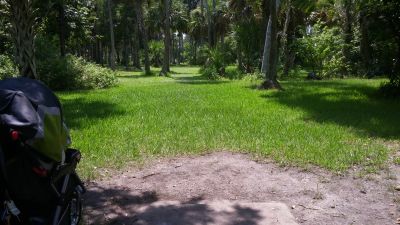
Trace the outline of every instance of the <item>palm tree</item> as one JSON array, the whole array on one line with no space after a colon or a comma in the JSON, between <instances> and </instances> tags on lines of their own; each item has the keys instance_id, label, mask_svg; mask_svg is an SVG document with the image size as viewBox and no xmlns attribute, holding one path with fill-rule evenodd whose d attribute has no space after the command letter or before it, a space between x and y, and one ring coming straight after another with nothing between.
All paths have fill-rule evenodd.
<instances>
[{"instance_id":1,"label":"palm tree","mask_svg":"<svg viewBox=\"0 0 400 225\"><path fill-rule=\"evenodd\" d=\"M229 32L229 25L230 19L228 14L228 10L226 8L222 8L222 9L217 10L215 14L215 25L214 23L215 29L215 39L220 38L221 42L222 45L224 42L225 35Z\"/></svg>"},{"instance_id":2,"label":"palm tree","mask_svg":"<svg viewBox=\"0 0 400 225\"><path fill-rule=\"evenodd\" d=\"M197 8L198 9L193 10L190 15L190 21L188 25L188 32L190 36L193 41L194 48L193 53L193 61L195 65L197 61L197 49L198 45L201 41L206 29L205 24L205 19L202 13L201 14L201 9Z\"/></svg>"},{"instance_id":3,"label":"palm tree","mask_svg":"<svg viewBox=\"0 0 400 225\"><path fill-rule=\"evenodd\" d=\"M182 56L181 54L183 50L183 33L187 33L189 20L185 9L182 3L176 2L176 4L174 4L174 7L170 16L171 16L171 28L173 32L177 32L178 41L177 42L178 49L177 50L177 59L178 65L182 60Z\"/></svg>"},{"instance_id":4,"label":"palm tree","mask_svg":"<svg viewBox=\"0 0 400 225\"><path fill-rule=\"evenodd\" d=\"M7 0L7 5L8 11L10 15L10 19L12 26L12 36L15 44L16 56L16 61L18 65L20 76L28 77L34 79L39 79L36 69L35 55L34 48L34 39L35 35L34 31L34 27L36 19L34 15L33 5L35 0Z\"/></svg>"}]
</instances>

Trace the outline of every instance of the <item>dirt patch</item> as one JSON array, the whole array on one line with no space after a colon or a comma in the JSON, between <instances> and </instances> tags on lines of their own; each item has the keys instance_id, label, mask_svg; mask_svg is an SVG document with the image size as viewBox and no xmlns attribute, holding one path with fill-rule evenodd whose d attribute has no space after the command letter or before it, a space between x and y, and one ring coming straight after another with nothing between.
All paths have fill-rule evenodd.
<instances>
[{"instance_id":1,"label":"dirt patch","mask_svg":"<svg viewBox=\"0 0 400 225\"><path fill-rule=\"evenodd\" d=\"M273 163L262 163L256 162L246 155L223 152L196 157L190 157L166 160L161 160L141 170L126 171L119 174L115 174L109 179L99 180L88 184L88 192L85 197L86 205L86 213L85 224L135 224L137 210L142 207L161 200L179 201L185 203L193 203L205 200L234 200L252 202L268 202L273 201L282 202L289 206L298 223L307 225L330 224L345 225L349 224L392 225L400 215L400 192L395 190L400 170L398 166L392 166L380 175L358 178L350 174L345 176L338 176L316 168L311 171L302 171L296 168L282 168ZM196 211L189 211L190 215L196 215Z\"/></svg>"}]
</instances>

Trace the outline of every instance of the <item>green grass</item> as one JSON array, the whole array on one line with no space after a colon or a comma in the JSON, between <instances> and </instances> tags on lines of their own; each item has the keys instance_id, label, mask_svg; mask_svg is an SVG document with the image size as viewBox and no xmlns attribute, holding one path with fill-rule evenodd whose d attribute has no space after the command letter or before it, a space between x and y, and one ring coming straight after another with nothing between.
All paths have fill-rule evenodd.
<instances>
[{"instance_id":1,"label":"green grass","mask_svg":"<svg viewBox=\"0 0 400 225\"><path fill-rule=\"evenodd\" d=\"M172 78L143 76L138 72L120 72L120 85L114 88L101 90L58 93L64 106L67 123L71 129L74 147L81 149L84 157L79 168L87 179L97 174L97 168L108 167L120 168L130 161L140 160L155 156L170 156L202 153L218 150L226 150L250 153L271 158L280 163L300 166L315 165L334 171L342 171L354 165L378 168L387 161L389 151L384 143L400 140L400 103L372 97L382 80L337 80L313 82L309 81L284 81L282 84L286 92L262 91L252 88L254 81L211 81L205 80L197 74L198 68L192 67L172 67Z\"/></svg>"}]
</instances>

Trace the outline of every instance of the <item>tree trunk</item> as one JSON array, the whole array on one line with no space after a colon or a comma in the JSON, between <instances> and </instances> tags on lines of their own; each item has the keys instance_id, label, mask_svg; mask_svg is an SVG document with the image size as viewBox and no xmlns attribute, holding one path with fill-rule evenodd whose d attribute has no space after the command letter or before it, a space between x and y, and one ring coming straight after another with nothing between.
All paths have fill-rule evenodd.
<instances>
[{"instance_id":1,"label":"tree trunk","mask_svg":"<svg viewBox=\"0 0 400 225\"><path fill-rule=\"evenodd\" d=\"M129 42L128 37L125 37L123 41L123 60L122 58L123 64L127 70L129 67L129 50L128 46ZM125 35L127 35L126 33Z\"/></svg>"},{"instance_id":2,"label":"tree trunk","mask_svg":"<svg viewBox=\"0 0 400 225\"><path fill-rule=\"evenodd\" d=\"M212 14L207 0L205 0L205 5L207 16L208 35L208 42L210 47L213 48L214 46L213 47L213 42L212 25L213 27L212 22L212 17L211 13Z\"/></svg>"},{"instance_id":3,"label":"tree trunk","mask_svg":"<svg viewBox=\"0 0 400 225\"><path fill-rule=\"evenodd\" d=\"M271 45L272 39L271 41L272 35L272 14L276 15L280 2L280 0L276 0L276 2L272 3L271 4L272 0L271 0L269 10L270 8L269 16L270 14L267 27L266 32L264 47L262 61L261 73L265 74L269 74L269 70L270 66L269 66L271 51ZM275 11L272 10L271 7L273 3L275 6Z\"/></svg>"},{"instance_id":4,"label":"tree trunk","mask_svg":"<svg viewBox=\"0 0 400 225\"><path fill-rule=\"evenodd\" d=\"M269 54L267 53L269 56L268 66L265 76L266 74L266 79L262 85L261 88L268 89L281 89L280 85L277 80L277 73L278 51L278 42L277 33L278 29L277 24L277 11L279 3L279 0L275 1L274 0L270 1L270 23L270 40L269 47L270 45L270 50Z\"/></svg>"},{"instance_id":5,"label":"tree trunk","mask_svg":"<svg viewBox=\"0 0 400 225\"><path fill-rule=\"evenodd\" d=\"M237 47L237 55L238 69L241 71L243 71L244 67L243 64L243 60L241 47L239 44Z\"/></svg>"},{"instance_id":6,"label":"tree trunk","mask_svg":"<svg viewBox=\"0 0 400 225\"><path fill-rule=\"evenodd\" d=\"M107 7L109 23L110 41L110 59L109 63L112 70L115 70L115 60L116 54L115 45L113 24L112 13L111 0L107 0Z\"/></svg>"},{"instance_id":7,"label":"tree trunk","mask_svg":"<svg viewBox=\"0 0 400 225\"><path fill-rule=\"evenodd\" d=\"M360 14L360 21L359 21L361 37L360 44L360 50L362 61L363 69L365 74L368 75L371 73L372 59L372 57L371 52L372 52L370 40L369 35L369 30L368 19L366 16L364 11L361 11Z\"/></svg>"},{"instance_id":8,"label":"tree trunk","mask_svg":"<svg viewBox=\"0 0 400 225\"><path fill-rule=\"evenodd\" d=\"M138 2L140 4L135 7L136 10L137 20L139 24L139 29L142 39L144 58L145 70L145 74L149 75L151 72L150 68L149 51L148 42L147 29L144 24L143 11L143 2L142 0Z\"/></svg>"},{"instance_id":9,"label":"tree trunk","mask_svg":"<svg viewBox=\"0 0 400 225\"><path fill-rule=\"evenodd\" d=\"M33 13L34 13L32 6L33 4L33 0L7 0L10 17L10 21L12 25L12 36L14 41L15 47L15 53L16 61L18 65L20 76L28 77L34 79L39 79L36 69L35 55L34 48L34 40L35 36L34 31L35 18Z\"/></svg>"},{"instance_id":10,"label":"tree trunk","mask_svg":"<svg viewBox=\"0 0 400 225\"><path fill-rule=\"evenodd\" d=\"M99 57L99 62L103 67L104 63L104 55L103 46L101 41L99 41L99 53L100 59Z\"/></svg>"},{"instance_id":11,"label":"tree trunk","mask_svg":"<svg viewBox=\"0 0 400 225\"><path fill-rule=\"evenodd\" d=\"M171 58L170 63L174 65L175 63L175 56L176 50L175 52L176 45L175 40L175 36L172 32L171 37L171 43L170 56Z\"/></svg>"},{"instance_id":12,"label":"tree trunk","mask_svg":"<svg viewBox=\"0 0 400 225\"><path fill-rule=\"evenodd\" d=\"M183 35L180 31L178 34L178 47L177 62L179 64L181 64L182 60L183 44Z\"/></svg>"},{"instance_id":13,"label":"tree trunk","mask_svg":"<svg viewBox=\"0 0 400 225\"><path fill-rule=\"evenodd\" d=\"M141 69L140 60L140 53L139 55L140 50L139 35L140 37L139 30L139 24L134 24L134 26L133 47L132 56L133 66L138 69Z\"/></svg>"},{"instance_id":14,"label":"tree trunk","mask_svg":"<svg viewBox=\"0 0 400 225\"><path fill-rule=\"evenodd\" d=\"M352 27L351 8L351 0L343 0L344 14L344 19L342 27L343 31L343 37L344 45L342 51L345 61L346 64L350 64L352 63L350 49L352 38L353 40L352 33ZM351 71L343 71L348 74Z\"/></svg>"},{"instance_id":15,"label":"tree trunk","mask_svg":"<svg viewBox=\"0 0 400 225\"><path fill-rule=\"evenodd\" d=\"M291 57L290 54L289 44L291 44L291 39L290 35L293 35L290 33L289 35L289 28L291 21L291 15L292 9L291 0L288 0L287 3L287 9L285 22L283 34L283 45L284 61L285 61L284 65L283 74L284 76L288 76L290 68Z\"/></svg>"},{"instance_id":16,"label":"tree trunk","mask_svg":"<svg viewBox=\"0 0 400 225\"><path fill-rule=\"evenodd\" d=\"M66 46L65 48L66 43L65 32L65 15L64 2L65 1L61 0L58 7L58 14L59 32L60 50L60 55L61 57L65 57L66 51Z\"/></svg>"},{"instance_id":17,"label":"tree trunk","mask_svg":"<svg viewBox=\"0 0 400 225\"><path fill-rule=\"evenodd\" d=\"M171 0L163 0L164 2L164 50L164 56L162 69L160 73L161 76L163 76L167 75L168 72L170 72L170 55L171 43L170 18L170 6L169 1Z\"/></svg>"},{"instance_id":18,"label":"tree trunk","mask_svg":"<svg viewBox=\"0 0 400 225\"><path fill-rule=\"evenodd\" d=\"M211 39L212 47L215 47L217 42L216 35L215 17L216 13L216 0L213 0L212 3L213 3L212 5L212 9L211 24L212 24L211 28L212 32L211 34L212 40Z\"/></svg>"},{"instance_id":19,"label":"tree trunk","mask_svg":"<svg viewBox=\"0 0 400 225\"><path fill-rule=\"evenodd\" d=\"M268 73L268 64L270 56L271 48L271 31L272 25L271 20L271 16L270 16L267 27L265 39L263 54L262 62L261 73L266 74Z\"/></svg>"},{"instance_id":20,"label":"tree trunk","mask_svg":"<svg viewBox=\"0 0 400 225\"><path fill-rule=\"evenodd\" d=\"M194 64L197 65L197 42L198 41L194 40Z\"/></svg>"}]
</instances>

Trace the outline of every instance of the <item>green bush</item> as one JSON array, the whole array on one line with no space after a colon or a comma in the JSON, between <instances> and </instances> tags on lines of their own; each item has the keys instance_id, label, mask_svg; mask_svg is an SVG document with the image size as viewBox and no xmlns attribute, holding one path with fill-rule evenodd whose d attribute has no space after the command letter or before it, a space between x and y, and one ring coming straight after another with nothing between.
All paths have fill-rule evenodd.
<instances>
[{"instance_id":1,"label":"green bush","mask_svg":"<svg viewBox=\"0 0 400 225\"><path fill-rule=\"evenodd\" d=\"M295 43L296 55L305 67L309 67L319 76L327 78L333 77L342 76L343 72L349 70L348 65L345 64L344 58L342 50L344 44L340 33L340 29L336 27L331 28L318 23L313 26L311 33L306 34Z\"/></svg>"},{"instance_id":2,"label":"green bush","mask_svg":"<svg viewBox=\"0 0 400 225\"><path fill-rule=\"evenodd\" d=\"M398 79L393 79L389 82L382 84L379 90L381 95L387 98L400 98L400 78L396 78Z\"/></svg>"},{"instance_id":3,"label":"green bush","mask_svg":"<svg viewBox=\"0 0 400 225\"><path fill-rule=\"evenodd\" d=\"M219 46L217 46L217 47L213 49L209 49L208 53L208 57L206 62L204 66L200 72L201 72L203 76L207 77L209 79L216 79L216 78L225 76L225 70L226 66L225 57L223 49Z\"/></svg>"},{"instance_id":4,"label":"green bush","mask_svg":"<svg viewBox=\"0 0 400 225\"><path fill-rule=\"evenodd\" d=\"M12 77L16 76L17 72L16 67L14 63L11 58L6 55L0 55L0 79L3 79Z\"/></svg>"},{"instance_id":5,"label":"green bush","mask_svg":"<svg viewBox=\"0 0 400 225\"><path fill-rule=\"evenodd\" d=\"M117 82L116 74L112 71L95 64L87 62L83 59L72 55L68 55L64 57L60 57L58 54L58 50L55 43L50 39L42 37L39 37L36 44L37 68L40 80L54 90L70 90L83 89L106 88L115 85Z\"/></svg>"},{"instance_id":6,"label":"green bush","mask_svg":"<svg viewBox=\"0 0 400 225\"><path fill-rule=\"evenodd\" d=\"M209 67L203 67L200 69L200 73L205 77L211 80L215 80L220 78L220 76L218 72L215 67L211 66Z\"/></svg>"},{"instance_id":7,"label":"green bush","mask_svg":"<svg viewBox=\"0 0 400 225\"><path fill-rule=\"evenodd\" d=\"M38 61L38 72L42 81L51 88L55 90L64 90L85 89L106 88L115 85L117 82L116 74L109 69L104 68L95 64L87 62L83 59L72 55L68 55L62 59L61 57L51 58L44 61Z\"/></svg>"},{"instance_id":8,"label":"green bush","mask_svg":"<svg viewBox=\"0 0 400 225\"><path fill-rule=\"evenodd\" d=\"M162 65L164 50L164 43L161 41L155 41L153 40L149 42L149 56L151 64L156 67L160 67Z\"/></svg>"}]
</instances>

